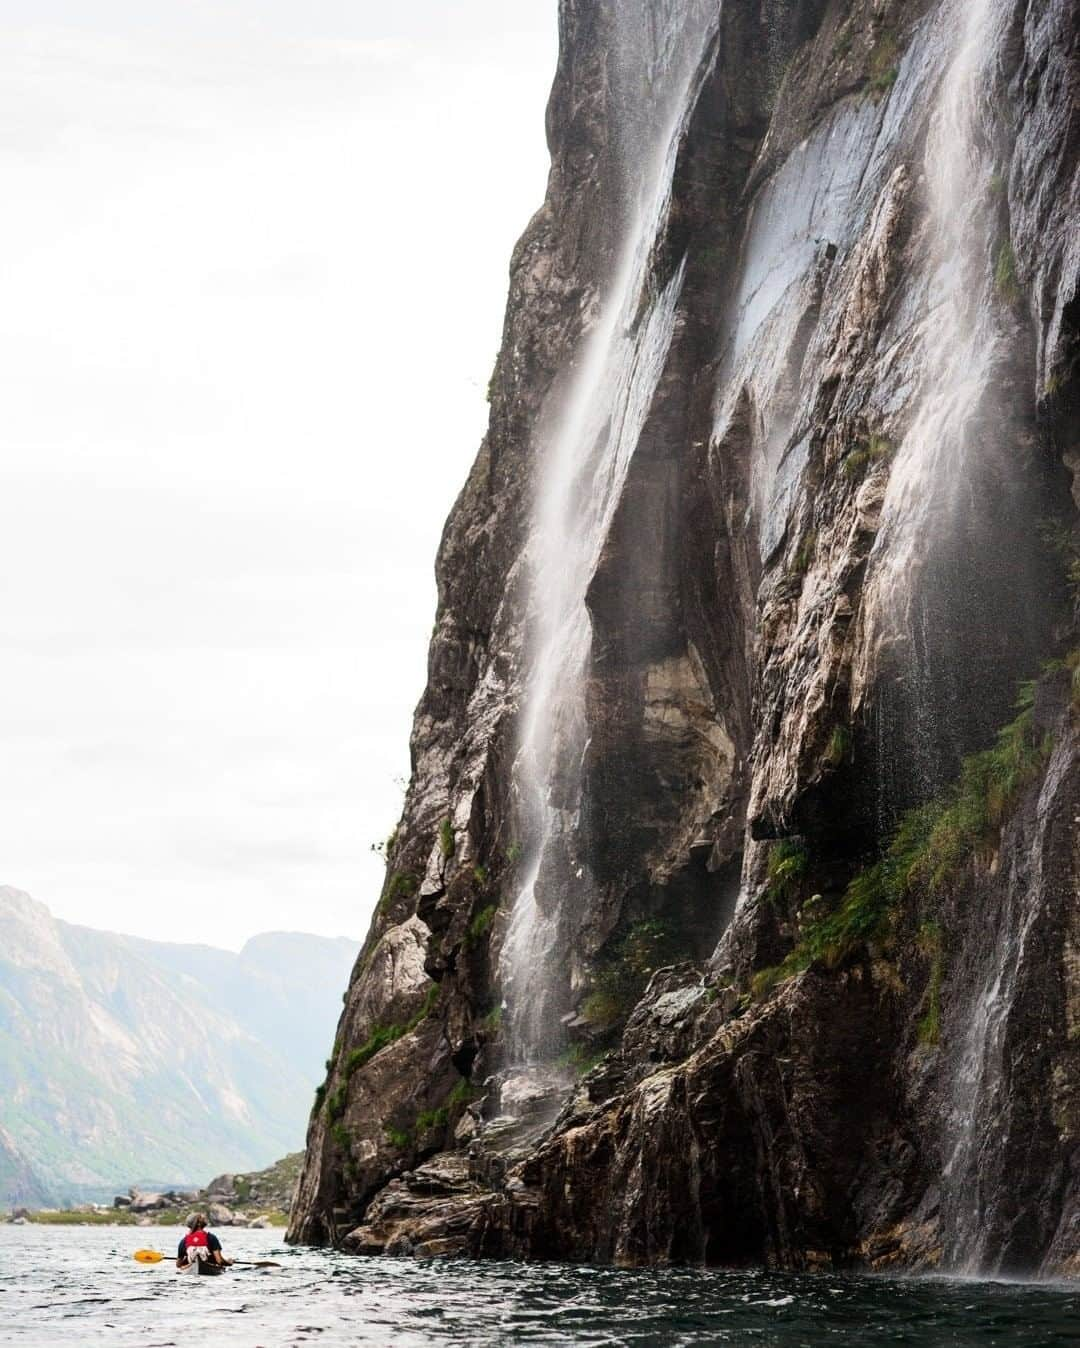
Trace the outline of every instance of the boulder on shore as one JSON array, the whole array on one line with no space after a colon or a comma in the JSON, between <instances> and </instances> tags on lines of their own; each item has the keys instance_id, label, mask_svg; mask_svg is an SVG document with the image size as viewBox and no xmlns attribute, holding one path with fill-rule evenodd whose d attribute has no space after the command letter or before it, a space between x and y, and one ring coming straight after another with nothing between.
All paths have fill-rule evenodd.
<instances>
[{"instance_id":1,"label":"boulder on shore","mask_svg":"<svg viewBox=\"0 0 1080 1348\"><path fill-rule=\"evenodd\" d=\"M131 1198L129 1206L133 1212L142 1213L159 1210L168 1206L168 1198L162 1193L142 1193L138 1192Z\"/></svg>"}]
</instances>

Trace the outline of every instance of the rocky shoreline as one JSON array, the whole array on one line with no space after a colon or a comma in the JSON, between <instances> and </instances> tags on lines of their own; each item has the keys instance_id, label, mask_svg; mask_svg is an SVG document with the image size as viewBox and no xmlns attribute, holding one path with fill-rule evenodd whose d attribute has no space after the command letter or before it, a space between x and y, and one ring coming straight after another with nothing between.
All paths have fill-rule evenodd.
<instances>
[{"instance_id":1,"label":"rocky shoreline","mask_svg":"<svg viewBox=\"0 0 1080 1348\"><path fill-rule=\"evenodd\" d=\"M72 1225L177 1226L183 1224L188 1214L197 1209L205 1212L212 1227L238 1226L256 1229L286 1226L303 1159L301 1152L286 1157L261 1171L219 1175L201 1189L152 1192L131 1187L126 1194L117 1195L111 1204L74 1204L66 1208L43 1209L14 1208L6 1220L13 1224Z\"/></svg>"}]
</instances>

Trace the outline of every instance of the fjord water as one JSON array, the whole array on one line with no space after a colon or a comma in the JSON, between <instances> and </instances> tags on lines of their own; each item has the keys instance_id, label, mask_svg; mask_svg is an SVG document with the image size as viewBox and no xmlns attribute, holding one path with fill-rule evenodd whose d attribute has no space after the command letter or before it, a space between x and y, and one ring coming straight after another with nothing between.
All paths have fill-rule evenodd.
<instances>
[{"instance_id":1,"label":"fjord water","mask_svg":"<svg viewBox=\"0 0 1080 1348\"><path fill-rule=\"evenodd\" d=\"M396 1348L426 1348L430 1345L572 1344L677 1348L682 1345L767 1345L771 1348L809 1348L838 1342L927 1346L1005 1344L1012 1348L1042 1348L1075 1342L1080 1318L1080 1287L677 1269L636 1271L558 1265L363 1259L279 1244L279 1232L223 1232L235 1257L279 1259L280 1270L237 1270L221 1278L191 1279L167 1265L139 1266L130 1257L139 1245L168 1250L176 1232L161 1228L0 1227L0 1343L36 1348L91 1343L159 1348L202 1342L248 1348L289 1348L293 1345L392 1345Z\"/></svg>"}]
</instances>

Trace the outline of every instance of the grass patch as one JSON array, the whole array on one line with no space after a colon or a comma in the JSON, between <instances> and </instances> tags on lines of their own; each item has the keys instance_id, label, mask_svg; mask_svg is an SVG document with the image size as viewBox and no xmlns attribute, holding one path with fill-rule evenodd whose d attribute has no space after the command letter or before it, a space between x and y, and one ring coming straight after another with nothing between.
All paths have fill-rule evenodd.
<instances>
[{"instance_id":1,"label":"grass patch","mask_svg":"<svg viewBox=\"0 0 1080 1348\"><path fill-rule=\"evenodd\" d=\"M26 1219L30 1224L63 1226L76 1225L91 1225L98 1226L115 1225L132 1226L137 1224L138 1216L122 1209L104 1211L48 1210L29 1212ZM148 1216L157 1224L166 1225L181 1224L178 1216L167 1216L163 1213L155 1213L139 1214L139 1217Z\"/></svg>"},{"instance_id":2,"label":"grass patch","mask_svg":"<svg viewBox=\"0 0 1080 1348\"><path fill-rule=\"evenodd\" d=\"M363 1045L353 1049L345 1056L343 1069L346 1079L350 1079L354 1074L384 1048L397 1041L407 1032L403 1025L376 1025Z\"/></svg>"},{"instance_id":3,"label":"grass patch","mask_svg":"<svg viewBox=\"0 0 1080 1348\"><path fill-rule=\"evenodd\" d=\"M1069 672L1070 696L1070 704L1074 715L1080 714L1080 648L1075 648L1058 660L1048 662L1044 668L1049 675L1063 670Z\"/></svg>"},{"instance_id":4,"label":"grass patch","mask_svg":"<svg viewBox=\"0 0 1080 1348\"><path fill-rule=\"evenodd\" d=\"M774 904L786 900L796 898L809 868L809 855L803 843L789 839L784 839L772 844L766 866L766 885L764 896L767 901Z\"/></svg>"},{"instance_id":5,"label":"grass patch","mask_svg":"<svg viewBox=\"0 0 1080 1348\"><path fill-rule=\"evenodd\" d=\"M894 916L914 890L921 890L931 896L944 890L968 864L989 847L1021 791L1038 776L1051 750L1049 738L1037 735L1034 723L1034 682L1020 685L1016 718L999 732L994 747L964 758L957 783L944 796L906 813L883 859L852 879L834 911L807 924L797 945L780 965L758 971L751 980L750 993L757 999L816 963L832 969L869 943L881 943L889 937Z\"/></svg>"},{"instance_id":6,"label":"grass patch","mask_svg":"<svg viewBox=\"0 0 1080 1348\"><path fill-rule=\"evenodd\" d=\"M1060 562L1070 597L1074 605L1080 603L1080 550L1075 533L1069 525L1059 518L1048 518L1039 522L1039 533L1044 543Z\"/></svg>"},{"instance_id":7,"label":"grass patch","mask_svg":"<svg viewBox=\"0 0 1080 1348\"><path fill-rule=\"evenodd\" d=\"M398 830L396 827L388 836L385 840L370 844L370 850L385 859L388 858L394 849L398 838Z\"/></svg>"},{"instance_id":8,"label":"grass patch","mask_svg":"<svg viewBox=\"0 0 1080 1348\"><path fill-rule=\"evenodd\" d=\"M523 847L519 842L513 841L508 846L505 853L506 859L509 864L513 865L520 861L523 855Z\"/></svg>"},{"instance_id":9,"label":"grass patch","mask_svg":"<svg viewBox=\"0 0 1080 1348\"><path fill-rule=\"evenodd\" d=\"M486 1033L494 1035L500 1032L503 1026L504 1014L503 1008L500 1004L487 1012L481 1021L481 1027Z\"/></svg>"},{"instance_id":10,"label":"grass patch","mask_svg":"<svg viewBox=\"0 0 1080 1348\"><path fill-rule=\"evenodd\" d=\"M462 1078L454 1087L448 1098L448 1105L452 1107L465 1105L479 1097L480 1092L469 1080Z\"/></svg>"},{"instance_id":11,"label":"grass patch","mask_svg":"<svg viewBox=\"0 0 1080 1348\"><path fill-rule=\"evenodd\" d=\"M841 469L847 480L859 480L875 464L888 460L893 452L893 443L886 437L872 434L865 442L861 442L857 447L846 455L842 462Z\"/></svg>"},{"instance_id":12,"label":"grass patch","mask_svg":"<svg viewBox=\"0 0 1080 1348\"><path fill-rule=\"evenodd\" d=\"M390 1125L385 1125L383 1131L389 1143L399 1151L405 1151L410 1149L412 1145L412 1134L407 1130L399 1130Z\"/></svg>"},{"instance_id":13,"label":"grass patch","mask_svg":"<svg viewBox=\"0 0 1080 1348\"><path fill-rule=\"evenodd\" d=\"M999 246L995 256L994 267L994 289L1003 303L1011 307L1016 305L1020 299L1020 289L1016 271L1015 255L1010 241L1006 238Z\"/></svg>"},{"instance_id":14,"label":"grass patch","mask_svg":"<svg viewBox=\"0 0 1080 1348\"><path fill-rule=\"evenodd\" d=\"M935 921L923 923L919 933L919 948L930 959L930 972L927 990L927 1009L919 1023L917 1034L919 1042L928 1046L935 1046L940 1042L941 1022L941 994L944 972L943 946L941 928Z\"/></svg>"},{"instance_id":15,"label":"grass patch","mask_svg":"<svg viewBox=\"0 0 1080 1348\"><path fill-rule=\"evenodd\" d=\"M850 53L854 44L855 32L853 25L849 20L838 29L833 46L833 58L843 61Z\"/></svg>"},{"instance_id":16,"label":"grass patch","mask_svg":"<svg viewBox=\"0 0 1080 1348\"><path fill-rule=\"evenodd\" d=\"M418 1137L432 1130L445 1128L447 1124L449 1115L448 1107L443 1106L436 1109L422 1112L416 1118L414 1127L415 1133Z\"/></svg>"},{"instance_id":17,"label":"grass patch","mask_svg":"<svg viewBox=\"0 0 1080 1348\"><path fill-rule=\"evenodd\" d=\"M421 1008L407 1023L398 1025L375 1025L364 1044L351 1050L344 1059L343 1068L344 1080L327 1102L327 1115L332 1123L344 1113L349 1083L353 1075L382 1050L410 1033L431 1013L438 998L438 985L433 983Z\"/></svg>"},{"instance_id":18,"label":"grass patch","mask_svg":"<svg viewBox=\"0 0 1080 1348\"><path fill-rule=\"evenodd\" d=\"M792 574L796 576L804 576L808 571L813 560L817 545L818 538L816 529L810 529L803 538L793 560L791 570Z\"/></svg>"},{"instance_id":19,"label":"grass patch","mask_svg":"<svg viewBox=\"0 0 1080 1348\"><path fill-rule=\"evenodd\" d=\"M454 856L456 848L456 843L452 824L450 818L444 818L439 825L438 840L439 851L444 860L448 860Z\"/></svg>"},{"instance_id":20,"label":"grass patch","mask_svg":"<svg viewBox=\"0 0 1080 1348\"><path fill-rule=\"evenodd\" d=\"M580 1076L584 1076L602 1061L606 1055L606 1050L580 1042L576 1042L557 1058L557 1065L574 1071Z\"/></svg>"},{"instance_id":21,"label":"grass patch","mask_svg":"<svg viewBox=\"0 0 1080 1348\"><path fill-rule=\"evenodd\" d=\"M386 913L398 899L409 899L416 893L419 883L416 876L406 872L395 872L390 878L379 904L379 913Z\"/></svg>"},{"instance_id":22,"label":"grass patch","mask_svg":"<svg viewBox=\"0 0 1080 1348\"><path fill-rule=\"evenodd\" d=\"M326 1100L326 1113L331 1125L344 1114L348 1093L347 1082L343 1082Z\"/></svg>"},{"instance_id":23,"label":"grass patch","mask_svg":"<svg viewBox=\"0 0 1080 1348\"><path fill-rule=\"evenodd\" d=\"M893 33L886 31L880 35L871 51L868 64L867 88L875 98L880 98L892 88L898 75L898 44Z\"/></svg>"},{"instance_id":24,"label":"grass patch","mask_svg":"<svg viewBox=\"0 0 1080 1348\"><path fill-rule=\"evenodd\" d=\"M468 929L466 939L466 944L475 944L485 938L490 930L498 911L498 905L493 904L485 907L473 917Z\"/></svg>"},{"instance_id":25,"label":"grass patch","mask_svg":"<svg viewBox=\"0 0 1080 1348\"><path fill-rule=\"evenodd\" d=\"M342 1122L338 1121L332 1124L329 1131L334 1141L343 1152L348 1154L351 1146L351 1135L347 1127Z\"/></svg>"},{"instance_id":26,"label":"grass patch","mask_svg":"<svg viewBox=\"0 0 1080 1348\"><path fill-rule=\"evenodd\" d=\"M823 759L827 765L834 768L838 768L846 762L850 754L852 746L852 737L849 728L844 725L837 725L833 730Z\"/></svg>"}]
</instances>

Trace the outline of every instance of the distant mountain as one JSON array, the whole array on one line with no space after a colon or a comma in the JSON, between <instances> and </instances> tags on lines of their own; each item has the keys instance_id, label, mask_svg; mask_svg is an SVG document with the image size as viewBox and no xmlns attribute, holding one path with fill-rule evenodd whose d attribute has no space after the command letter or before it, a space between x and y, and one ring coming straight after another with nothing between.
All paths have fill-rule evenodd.
<instances>
[{"instance_id":1,"label":"distant mountain","mask_svg":"<svg viewBox=\"0 0 1080 1348\"><path fill-rule=\"evenodd\" d=\"M171 945L93 930L55 920L45 907L17 890L0 886L0 1204L30 1204L105 1197L136 1182L195 1187L216 1172L254 1170L301 1146L315 1087L322 1075L358 943L299 934L271 933L252 938L239 954L202 946Z\"/></svg>"}]
</instances>

